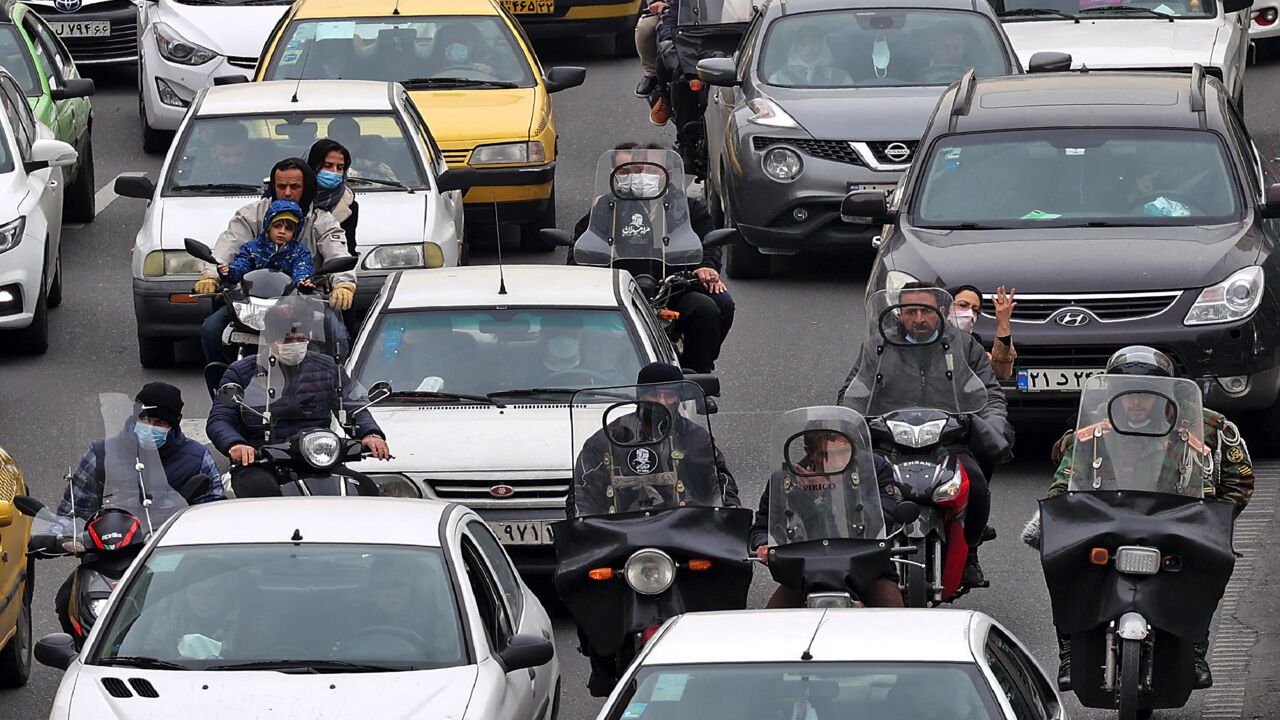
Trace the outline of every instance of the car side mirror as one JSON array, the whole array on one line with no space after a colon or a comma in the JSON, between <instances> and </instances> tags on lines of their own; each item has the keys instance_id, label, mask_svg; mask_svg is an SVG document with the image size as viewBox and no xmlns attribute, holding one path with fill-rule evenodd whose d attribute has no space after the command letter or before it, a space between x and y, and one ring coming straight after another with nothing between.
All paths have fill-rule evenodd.
<instances>
[{"instance_id":1,"label":"car side mirror","mask_svg":"<svg viewBox=\"0 0 1280 720\"><path fill-rule=\"evenodd\" d=\"M217 265L218 262L208 246L192 238L184 238L184 247L188 254L207 263Z\"/></svg>"},{"instance_id":2,"label":"car side mirror","mask_svg":"<svg viewBox=\"0 0 1280 720\"><path fill-rule=\"evenodd\" d=\"M216 396L219 403L228 406L234 406L238 405L243 401L244 395L244 388L240 385L236 383L228 383L218 388Z\"/></svg>"},{"instance_id":3,"label":"car side mirror","mask_svg":"<svg viewBox=\"0 0 1280 720\"><path fill-rule=\"evenodd\" d=\"M77 151L67 142L46 138L34 140L30 150L30 159L23 163L27 174L43 169L53 167L66 167L75 163L78 157Z\"/></svg>"},{"instance_id":4,"label":"car side mirror","mask_svg":"<svg viewBox=\"0 0 1280 720\"><path fill-rule=\"evenodd\" d=\"M66 670L78 654L74 640L71 635L64 633L54 633L42 637L36 644L34 648L35 659L44 665L61 670Z\"/></svg>"},{"instance_id":5,"label":"car side mirror","mask_svg":"<svg viewBox=\"0 0 1280 720\"><path fill-rule=\"evenodd\" d=\"M316 271L316 275L326 275L345 272L355 269L358 263L358 258L353 255L347 255L345 256L331 258L323 262Z\"/></svg>"},{"instance_id":6,"label":"car side mirror","mask_svg":"<svg viewBox=\"0 0 1280 720\"><path fill-rule=\"evenodd\" d=\"M24 495L19 495L14 497L13 504L22 514L31 517L35 517L45 509L45 505L40 501L32 497Z\"/></svg>"},{"instance_id":7,"label":"car side mirror","mask_svg":"<svg viewBox=\"0 0 1280 720\"><path fill-rule=\"evenodd\" d=\"M544 228L539 231L539 236L542 241L547 244L564 247L572 247L574 244L574 238L570 232L554 228Z\"/></svg>"},{"instance_id":8,"label":"car side mirror","mask_svg":"<svg viewBox=\"0 0 1280 720\"><path fill-rule=\"evenodd\" d=\"M1270 219L1273 218L1280 218L1280 183L1270 185L1267 189L1265 204L1261 210L1262 217Z\"/></svg>"},{"instance_id":9,"label":"car side mirror","mask_svg":"<svg viewBox=\"0 0 1280 720\"><path fill-rule=\"evenodd\" d=\"M707 58L699 61L696 66L696 71L699 78L705 83L713 86L730 87L739 85L738 70L735 63L731 58Z\"/></svg>"},{"instance_id":10,"label":"car side mirror","mask_svg":"<svg viewBox=\"0 0 1280 720\"><path fill-rule=\"evenodd\" d=\"M537 635L521 634L512 637L505 648L497 654L507 673L541 666L551 661L554 656L554 647L550 640Z\"/></svg>"},{"instance_id":11,"label":"car side mirror","mask_svg":"<svg viewBox=\"0 0 1280 720\"><path fill-rule=\"evenodd\" d=\"M703 240L703 248L709 248L718 247L730 244L742 237L740 231L736 228L721 228L709 232Z\"/></svg>"},{"instance_id":12,"label":"car side mirror","mask_svg":"<svg viewBox=\"0 0 1280 720\"><path fill-rule=\"evenodd\" d=\"M194 504L195 500L204 495L208 490L212 482L210 476L204 473L200 473L193 476L183 483L179 491L180 494L188 504Z\"/></svg>"},{"instance_id":13,"label":"car side mirror","mask_svg":"<svg viewBox=\"0 0 1280 720\"><path fill-rule=\"evenodd\" d=\"M857 190L847 194L841 203L840 210L841 220L847 223L873 225L884 224L888 219L889 212L885 192L877 190Z\"/></svg>"},{"instance_id":14,"label":"car side mirror","mask_svg":"<svg viewBox=\"0 0 1280 720\"><path fill-rule=\"evenodd\" d=\"M86 97L94 95L96 90L96 85L94 80L86 78L75 78L63 81L63 87L55 88L51 89L50 96L52 100L57 101L74 98Z\"/></svg>"},{"instance_id":15,"label":"car side mirror","mask_svg":"<svg viewBox=\"0 0 1280 720\"><path fill-rule=\"evenodd\" d=\"M544 78L544 85L548 93L554 93L582 85L585 81L587 71L585 67L567 66L557 66L549 69Z\"/></svg>"},{"instance_id":16,"label":"car side mirror","mask_svg":"<svg viewBox=\"0 0 1280 720\"><path fill-rule=\"evenodd\" d=\"M150 179L144 176L118 176L115 180L113 189L118 196L147 200L151 200L155 192L155 185Z\"/></svg>"},{"instance_id":17,"label":"car side mirror","mask_svg":"<svg viewBox=\"0 0 1280 720\"><path fill-rule=\"evenodd\" d=\"M249 78L241 75L230 75L228 76L220 76L213 79L214 86L222 86L246 83L250 82Z\"/></svg>"},{"instance_id":18,"label":"car side mirror","mask_svg":"<svg viewBox=\"0 0 1280 720\"><path fill-rule=\"evenodd\" d=\"M1223 4L1224 12L1228 13L1232 13L1248 9L1254 5L1254 0L1223 0Z\"/></svg>"},{"instance_id":19,"label":"car side mirror","mask_svg":"<svg viewBox=\"0 0 1280 720\"><path fill-rule=\"evenodd\" d=\"M1028 63L1028 73L1067 72L1071 70L1072 56L1068 53L1048 51L1033 53Z\"/></svg>"},{"instance_id":20,"label":"car side mirror","mask_svg":"<svg viewBox=\"0 0 1280 720\"><path fill-rule=\"evenodd\" d=\"M897 504L892 514L894 520L901 525L905 525L916 522L920 515L920 509L918 505L911 501L902 501Z\"/></svg>"},{"instance_id":21,"label":"car side mirror","mask_svg":"<svg viewBox=\"0 0 1280 720\"><path fill-rule=\"evenodd\" d=\"M15 508L13 502L4 501L0 501L0 528L7 528L13 524Z\"/></svg>"}]
</instances>

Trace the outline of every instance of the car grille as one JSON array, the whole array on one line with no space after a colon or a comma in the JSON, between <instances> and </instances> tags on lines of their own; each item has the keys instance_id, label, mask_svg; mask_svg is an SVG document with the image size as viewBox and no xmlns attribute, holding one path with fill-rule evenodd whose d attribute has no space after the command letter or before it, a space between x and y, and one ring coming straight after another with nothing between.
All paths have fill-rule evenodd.
<instances>
[{"instance_id":1,"label":"car grille","mask_svg":"<svg viewBox=\"0 0 1280 720\"><path fill-rule=\"evenodd\" d=\"M755 136L752 141L755 151L761 151L773 145L782 144L793 146L808 155L822 159L854 165L864 165L861 158L848 141L782 138Z\"/></svg>"},{"instance_id":2,"label":"car grille","mask_svg":"<svg viewBox=\"0 0 1280 720\"><path fill-rule=\"evenodd\" d=\"M497 476L486 478L422 478L421 482L429 486L433 494L439 499L459 502L473 508L510 508L533 504L550 507L563 507L568 492L570 479L565 477L519 478ZM496 499L490 492L491 488L501 485L510 486L514 491L511 495Z\"/></svg>"},{"instance_id":3,"label":"car grille","mask_svg":"<svg viewBox=\"0 0 1280 720\"><path fill-rule=\"evenodd\" d=\"M1019 322L1043 323L1067 308L1084 310L1098 320L1108 322L1146 318L1159 314L1169 308L1180 296L1180 291L1129 293L1122 294L1062 295L1034 294L1018 295L1012 319ZM983 315L989 318L995 318L991 311L984 311Z\"/></svg>"},{"instance_id":4,"label":"car grille","mask_svg":"<svg viewBox=\"0 0 1280 720\"><path fill-rule=\"evenodd\" d=\"M1015 337L1015 347L1018 354L1016 362L1017 367L1032 369L1041 368L1093 370L1104 369L1110 357L1122 346L1060 345L1018 345ZM1185 366L1177 355L1168 348L1156 347L1171 359L1180 374L1185 373Z\"/></svg>"},{"instance_id":5,"label":"car grille","mask_svg":"<svg viewBox=\"0 0 1280 720\"><path fill-rule=\"evenodd\" d=\"M909 164L914 158L918 144L917 140L907 140L903 141L870 141L866 143L877 162L883 165L902 165ZM904 145L908 151L907 157L891 158L887 152L889 146Z\"/></svg>"},{"instance_id":6,"label":"car grille","mask_svg":"<svg viewBox=\"0 0 1280 720\"><path fill-rule=\"evenodd\" d=\"M442 150L441 152L446 162L451 167L466 166L471 150L465 149L463 150Z\"/></svg>"},{"instance_id":7,"label":"car grille","mask_svg":"<svg viewBox=\"0 0 1280 720\"><path fill-rule=\"evenodd\" d=\"M258 58L256 57L240 57L228 56L227 59L228 64L240 68L250 70L256 69Z\"/></svg>"},{"instance_id":8,"label":"car grille","mask_svg":"<svg viewBox=\"0 0 1280 720\"><path fill-rule=\"evenodd\" d=\"M108 20L111 24L110 35L106 37L62 37L62 41L77 63L88 64L135 61L138 56L137 9L132 0L118 0L113 2L96 5L75 13L63 13L50 6L33 5L34 9L49 22L77 22L99 20Z\"/></svg>"}]
</instances>

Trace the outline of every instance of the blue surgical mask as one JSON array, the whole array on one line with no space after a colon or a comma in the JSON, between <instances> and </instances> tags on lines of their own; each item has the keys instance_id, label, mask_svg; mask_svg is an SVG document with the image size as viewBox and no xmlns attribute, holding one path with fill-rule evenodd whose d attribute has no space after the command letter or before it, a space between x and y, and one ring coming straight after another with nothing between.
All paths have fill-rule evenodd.
<instances>
[{"instance_id":1,"label":"blue surgical mask","mask_svg":"<svg viewBox=\"0 0 1280 720\"><path fill-rule=\"evenodd\" d=\"M318 187L329 190L339 187L343 181L343 175L325 170L320 170L316 175Z\"/></svg>"},{"instance_id":2,"label":"blue surgical mask","mask_svg":"<svg viewBox=\"0 0 1280 720\"><path fill-rule=\"evenodd\" d=\"M459 43L452 43L445 48L445 56L447 61L453 64L462 64L467 62L469 57L469 48L465 44Z\"/></svg>"},{"instance_id":3,"label":"blue surgical mask","mask_svg":"<svg viewBox=\"0 0 1280 720\"><path fill-rule=\"evenodd\" d=\"M169 431L167 428L160 428L141 421L139 421L135 424L134 431L142 448L157 449L166 441Z\"/></svg>"}]
</instances>

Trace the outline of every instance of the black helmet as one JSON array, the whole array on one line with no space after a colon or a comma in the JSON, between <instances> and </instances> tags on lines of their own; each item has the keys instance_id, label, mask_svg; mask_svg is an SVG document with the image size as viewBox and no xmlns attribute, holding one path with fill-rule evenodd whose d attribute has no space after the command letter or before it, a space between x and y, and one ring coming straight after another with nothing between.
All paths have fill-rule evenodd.
<instances>
[{"instance_id":1,"label":"black helmet","mask_svg":"<svg viewBox=\"0 0 1280 720\"><path fill-rule=\"evenodd\" d=\"M1109 358L1106 367L1105 374L1130 375L1142 375L1166 377L1176 377L1176 369L1169 357L1162 352L1151 347L1139 345L1134 345L1120 349Z\"/></svg>"}]
</instances>

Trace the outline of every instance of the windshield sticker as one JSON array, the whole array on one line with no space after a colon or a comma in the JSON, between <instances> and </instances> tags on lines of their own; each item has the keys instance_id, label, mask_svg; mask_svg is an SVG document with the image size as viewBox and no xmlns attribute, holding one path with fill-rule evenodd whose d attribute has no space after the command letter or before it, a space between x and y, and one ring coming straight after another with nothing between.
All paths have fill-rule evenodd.
<instances>
[{"instance_id":1,"label":"windshield sticker","mask_svg":"<svg viewBox=\"0 0 1280 720\"><path fill-rule=\"evenodd\" d=\"M355 22L322 22L317 24L316 31L316 39L351 39L355 31Z\"/></svg>"},{"instance_id":2,"label":"windshield sticker","mask_svg":"<svg viewBox=\"0 0 1280 720\"><path fill-rule=\"evenodd\" d=\"M682 698L689 676L688 674L662 674L658 678L650 698L653 702L678 701Z\"/></svg>"},{"instance_id":3,"label":"windshield sticker","mask_svg":"<svg viewBox=\"0 0 1280 720\"><path fill-rule=\"evenodd\" d=\"M1061 218L1061 214L1050 213L1039 210L1033 210L1022 217L1023 220L1048 220Z\"/></svg>"},{"instance_id":4,"label":"windshield sticker","mask_svg":"<svg viewBox=\"0 0 1280 720\"><path fill-rule=\"evenodd\" d=\"M944 160L957 160L961 157L962 148L943 148L941 152Z\"/></svg>"},{"instance_id":5,"label":"windshield sticker","mask_svg":"<svg viewBox=\"0 0 1280 720\"><path fill-rule=\"evenodd\" d=\"M629 720L642 717L647 705L646 703L631 702L625 709L621 717L624 720Z\"/></svg>"}]
</instances>

